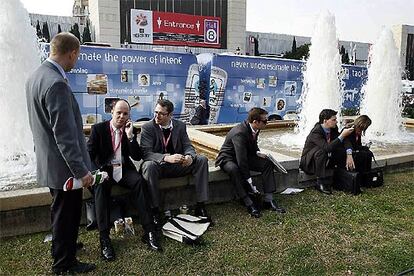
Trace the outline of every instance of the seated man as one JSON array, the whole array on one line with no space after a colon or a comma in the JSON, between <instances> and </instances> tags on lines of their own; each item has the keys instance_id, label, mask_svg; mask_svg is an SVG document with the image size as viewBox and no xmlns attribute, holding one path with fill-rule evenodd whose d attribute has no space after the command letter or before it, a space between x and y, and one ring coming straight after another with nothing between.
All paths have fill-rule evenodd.
<instances>
[{"instance_id":1,"label":"seated man","mask_svg":"<svg viewBox=\"0 0 414 276\"><path fill-rule=\"evenodd\" d=\"M154 114L154 118L142 126L141 139L141 146L144 153L144 161L142 168L143 177L147 181L151 198L151 206L153 209L155 223L160 227L160 219L159 180L165 177L177 177L192 174L195 178L195 184L197 203L195 211L196 216L208 217L204 204L208 199L208 161L205 156L197 155L189 139L186 129L186 125L182 122L172 118L172 114L174 107L171 101L163 99L159 99L155 108Z\"/></svg>"},{"instance_id":2,"label":"seated man","mask_svg":"<svg viewBox=\"0 0 414 276\"><path fill-rule=\"evenodd\" d=\"M142 157L142 152L133 133L133 128L132 123L129 119L130 107L127 101L123 100L118 100L114 105L112 111L112 120L96 124L92 128L90 138L88 142L88 149L94 169L98 169L108 172L109 179L98 185L94 186L92 192L94 196L98 228L100 237L101 253L103 259L108 261L115 260L115 255L109 235L110 233L110 199L112 186L117 185L130 189L134 199L134 203L145 233L142 239L152 250L161 251L162 249L155 235L155 229L145 197L143 188L144 182L129 157L139 161Z\"/></svg>"},{"instance_id":3,"label":"seated man","mask_svg":"<svg viewBox=\"0 0 414 276\"><path fill-rule=\"evenodd\" d=\"M234 127L228 133L218 155L216 162L216 166L220 166L222 170L229 174L232 182L236 189L237 194L243 201L251 215L257 218L261 216L260 210L254 204L248 193L249 192L254 192L255 188L252 184L252 179L250 174L250 170L262 172L263 180L263 187L265 195L264 200L264 208L281 213L286 213L285 209L277 205L273 198L273 194L276 189L276 185L273 173L274 169L274 164L267 158L265 154L261 153L258 147L257 142L258 135L261 130L265 128L268 120L267 116L268 112L263 109L255 107L250 110L248 114L248 119Z\"/></svg>"},{"instance_id":4,"label":"seated man","mask_svg":"<svg viewBox=\"0 0 414 276\"><path fill-rule=\"evenodd\" d=\"M331 190L332 178L327 173L327 168L333 168L336 166L349 169L354 169L354 166L352 158L352 148L349 139L344 139L347 137L353 132L354 128L345 128L339 135L337 123L336 111L329 109L323 109L319 115L319 122L315 124L309 135L307 136L300 160L300 167L306 174L315 174L317 177L317 184L316 188L323 193L332 194Z\"/></svg>"}]
</instances>

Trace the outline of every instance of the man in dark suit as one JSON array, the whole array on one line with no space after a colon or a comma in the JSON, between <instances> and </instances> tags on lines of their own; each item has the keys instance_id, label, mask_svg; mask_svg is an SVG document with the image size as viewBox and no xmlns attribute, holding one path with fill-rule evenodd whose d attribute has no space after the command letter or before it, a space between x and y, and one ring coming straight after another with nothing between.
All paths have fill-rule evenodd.
<instances>
[{"instance_id":1,"label":"man in dark suit","mask_svg":"<svg viewBox=\"0 0 414 276\"><path fill-rule=\"evenodd\" d=\"M70 176L81 180L84 187L89 187L93 182L93 178L89 170L90 162L83 133L82 119L78 105L67 82L66 73L74 67L78 58L80 50L79 40L73 35L69 33L60 33L53 38L50 44L50 56L32 75L26 82L26 96L30 127L33 134L37 164L37 181L39 185L49 187L52 198L51 212L52 232L53 238L52 242L53 272L57 274L66 273L82 273L92 271L96 265L79 262L76 258L76 243L81 215L82 199L82 189L67 191L63 191L63 185Z\"/></svg>"},{"instance_id":2,"label":"man in dark suit","mask_svg":"<svg viewBox=\"0 0 414 276\"><path fill-rule=\"evenodd\" d=\"M352 147L347 137L353 132L353 128L344 129L339 135L337 123L336 111L329 109L323 109L319 115L319 122L315 124L309 135L307 136L300 160L300 167L305 173L317 175L317 184L316 188L321 192L327 194L331 194L332 177L328 176L326 169L336 166L349 169L354 169L354 164L352 158Z\"/></svg>"},{"instance_id":3,"label":"man in dark suit","mask_svg":"<svg viewBox=\"0 0 414 276\"><path fill-rule=\"evenodd\" d=\"M248 119L234 127L228 133L216 160L216 166L220 166L221 169L230 175L231 180L236 189L237 194L243 201L249 212L252 216L257 218L261 216L260 210L256 207L248 193L257 193L250 174L250 170L262 172L264 194L264 209L268 209L280 213L286 213L285 209L278 206L273 198L273 194L276 189L276 185L273 173L274 169L274 164L268 159L266 155L260 152L256 141L261 130L265 128L268 120L267 116L268 112L263 109L255 107L250 110L248 114Z\"/></svg>"},{"instance_id":4,"label":"man in dark suit","mask_svg":"<svg viewBox=\"0 0 414 276\"><path fill-rule=\"evenodd\" d=\"M93 187L93 192L95 201L97 221L100 238L101 251L101 255L104 260L111 261L115 259L115 253L110 238L110 199L112 186L119 185L127 188L131 190L133 201L144 229L145 233L142 239L152 250L161 251L162 249L154 232L155 228L145 199L143 187L144 182L141 176L132 162L130 157L137 161L142 160L142 153L133 131L133 125L129 118L130 112L130 107L127 101L121 99L115 102L111 112L112 116L112 120L96 124L92 127L90 138L88 142L88 149L94 169L98 169L108 172L109 179L100 184Z\"/></svg>"},{"instance_id":5,"label":"man in dark suit","mask_svg":"<svg viewBox=\"0 0 414 276\"><path fill-rule=\"evenodd\" d=\"M208 217L204 204L208 199L208 161L206 157L196 154L186 131L186 125L182 122L171 117L174 109L173 103L168 100L160 99L157 103L154 113L154 118L142 126L141 141L141 146L144 153L144 162L142 166L142 173L148 184L154 216L154 219L158 225L160 220L159 179L166 177L177 177L192 174L195 179L195 183L197 203L195 211L196 216Z\"/></svg>"}]
</instances>

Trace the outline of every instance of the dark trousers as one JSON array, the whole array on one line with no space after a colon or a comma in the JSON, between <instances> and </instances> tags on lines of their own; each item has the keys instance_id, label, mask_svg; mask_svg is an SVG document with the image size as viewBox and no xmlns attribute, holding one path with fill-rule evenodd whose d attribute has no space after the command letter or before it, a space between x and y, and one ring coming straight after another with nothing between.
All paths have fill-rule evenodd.
<instances>
[{"instance_id":1,"label":"dark trousers","mask_svg":"<svg viewBox=\"0 0 414 276\"><path fill-rule=\"evenodd\" d=\"M306 173L311 174L315 174L319 178L323 178L327 177L327 170L336 167L345 168L346 162L346 152L344 148L338 148L333 151L329 154L325 151L321 149L314 151L310 151L309 154L313 154L310 164L306 169L302 168Z\"/></svg>"},{"instance_id":2,"label":"dark trousers","mask_svg":"<svg viewBox=\"0 0 414 276\"><path fill-rule=\"evenodd\" d=\"M69 191L65 191L58 189L54 189L50 188L50 192L53 198L51 206L52 240L52 249L51 251L53 259L53 264L52 266L53 270L63 270L72 266L76 260L76 242L77 242L79 226L81 217L82 199L82 194L83 190L81 189Z\"/></svg>"},{"instance_id":3,"label":"dark trousers","mask_svg":"<svg viewBox=\"0 0 414 276\"><path fill-rule=\"evenodd\" d=\"M140 174L135 169L127 168L123 168L122 179L118 182L114 181L111 177L106 181L93 187L93 191L95 202L96 216L97 220L98 230L102 233L108 234L111 227L110 216L111 188L115 185L121 186L131 190L131 199L135 208L138 212L138 215L145 231L152 231L152 221L144 193L143 184L144 186L144 181Z\"/></svg>"},{"instance_id":4,"label":"dark trousers","mask_svg":"<svg viewBox=\"0 0 414 276\"><path fill-rule=\"evenodd\" d=\"M276 184L273 172L274 166L272 162L267 159L256 156L249 156L248 161L249 169L253 171L257 171L262 173L263 185L263 189L265 193L271 193L275 192L276 188ZM223 161L220 166L222 170L229 174L231 180L236 190L237 195L241 198L245 198L248 194L247 193L247 189L248 185L247 180L242 178L242 175L239 167L236 162L232 161Z\"/></svg>"},{"instance_id":5,"label":"dark trousers","mask_svg":"<svg viewBox=\"0 0 414 276\"><path fill-rule=\"evenodd\" d=\"M196 156L193 162L190 166L184 167L180 164L164 163L160 164L154 161L147 161L142 164L142 174L148 184L148 189L151 196L151 204L153 208L160 208L159 183L161 178L179 177L191 174L194 176L195 185L197 202L206 202L208 199L208 160L205 156L197 155Z\"/></svg>"}]
</instances>

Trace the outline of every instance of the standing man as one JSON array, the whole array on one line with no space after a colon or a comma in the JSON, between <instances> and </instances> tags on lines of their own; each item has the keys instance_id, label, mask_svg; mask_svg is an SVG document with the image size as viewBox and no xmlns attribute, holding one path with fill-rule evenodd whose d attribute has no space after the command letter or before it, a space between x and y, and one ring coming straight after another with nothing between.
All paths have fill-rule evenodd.
<instances>
[{"instance_id":1,"label":"standing man","mask_svg":"<svg viewBox=\"0 0 414 276\"><path fill-rule=\"evenodd\" d=\"M349 169L354 169L354 163L352 157L352 146L349 139L344 139L347 137L353 132L354 128L345 128L339 135L337 124L337 112L331 109L323 109L319 115L319 122L315 124L309 135L307 136L300 160L300 167L306 174L315 174L317 177L317 184L316 189L325 194L331 194L332 177L328 176L326 169L336 166Z\"/></svg>"},{"instance_id":2,"label":"standing man","mask_svg":"<svg viewBox=\"0 0 414 276\"><path fill-rule=\"evenodd\" d=\"M82 189L67 191L63 191L63 185L70 176L81 180L84 187L89 187L93 182L93 178L89 170L90 161L86 146L83 130L82 119L79 108L68 82L65 73L71 70L76 64L80 50L79 40L72 34L64 32L56 35L50 43L50 57L31 75L26 84L26 95L30 127L33 134L37 165L37 181L40 185L49 187L52 198L51 212L52 232L53 238L52 242L53 272L57 274L66 273L85 273L95 269L95 265L76 261L76 244L81 215L82 197Z\"/></svg>"},{"instance_id":3,"label":"standing man","mask_svg":"<svg viewBox=\"0 0 414 276\"><path fill-rule=\"evenodd\" d=\"M147 244L150 249L157 251L161 251L162 249L158 242L154 232L155 228L146 203L143 187L143 179L132 162L130 157L137 161L142 160L142 152L133 133L133 126L130 118L130 104L126 101L123 99L116 101L111 112L112 116L111 120L96 124L92 127L90 138L88 142L88 149L94 169L99 169L108 173L109 179L100 184L93 187L93 192L95 201L97 222L100 237L101 255L104 260L111 261L115 259L115 253L110 238L110 206L111 190L114 185L119 185L131 190L133 200L145 233L141 240Z\"/></svg>"},{"instance_id":4,"label":"standing man","mask_svg":"<svg viewBox=\"0 0 414 276\"><path fill-rule=\"evenodd\" d=\"M262 108L254 107L249 111L247 120L235 126L229 131L217 157L216 166L220 166L222 170L229 174L232 182L236 189L237 194L243 201L250 215L256 218L261 216L260 210L254 204L248 193L249 192L255 192L255 186L253 186L250 170L261 172L263 178L264 200L263 208L282 213L286 213L285 209L278 206L273 198L273 194L276 189L276 185L273 173L274 169L274 164L268 159L266 155L260 152L257 143L258 136L261 130L265 128L268 120L267 116L268 112Z\"/></svg>"},{"instance_id":5,"label":"standing man","mask_svg":"<svg viewBox=\"0 0 414 276\"><path fill-rule=\"evenodd\" d=\"M187 134L186 125L182 122L172 118L174 107L172 101L160 99L157 103L154 113L154 118L142 126L141 141L141 146L144 153L144 162L142 166L142 170L143 176L148 183L151 200L154 215L154 220L158 225L160 221L159 179L166 177L177 177L192 174L195 178L195 183L197 203L195 211L196 216L208 217L204 204L208 199L208 161L206 157L196 154Z\"/></svg>"}]
</instances>

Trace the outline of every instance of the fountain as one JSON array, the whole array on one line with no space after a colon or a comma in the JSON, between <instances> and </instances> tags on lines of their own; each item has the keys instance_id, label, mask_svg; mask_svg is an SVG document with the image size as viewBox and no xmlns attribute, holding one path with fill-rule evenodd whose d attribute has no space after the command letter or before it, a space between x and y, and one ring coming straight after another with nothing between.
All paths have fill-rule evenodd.
<instances>
[{"instance_id":1,"label":"fountain","mask_svg":"<svg viewBox=\"0 0 414 276\"><path fill-rule=\"evenodd\" d=\"M341 61L340 54L338 50L338 40L336 32L335 19L333 15L326 11L319 16L314 29L314 33L311 39L311 43L309 57L303 70L304 81L303 90L299 102L301 106L298 125L295 130L295 134L287 134L282 136L279 142L289 147L302 147L306 137L309 133L318 119L320 111L325 108L329 108L335 110L340 110L342 102L342 91L340 75L341 71Z\"/></svg>"},{"instance_id":2,"label":"fountain","mask_svg":"<svg viewBox=\"0 0 414 276\"><path fill-rule=\"evenodd\" d=\"M372 124L367 132L367 137L372 140L385 141L389 142L406 140L407 134L402 125L403 120L401 115L402 109L402 100L401 93L402 89L401 74L401 68L399 56L392 32L388 29L384 28L375 44L374 44L370 53L371 57L371 62L368 69L368 80L366 84L362 89L363 96L361 102L360 113L369 115L373 120Z\"/></svg>"},{"instance_id":3,"label":"fountain","mask_svg":"<svg viewBox=\"0 0 414 276\"><path fill-rule=\"evenodd\" d=\"M2 116L0 116L0 124L4 132L0 136L0 191L12 189L16 185L22 186L35 183L35 160L32 137L29 126L26 104L25 87L25 81L40 63L39 53L37 43L37 39L34 28L30 24L29 15L20 1L12 0L2 0L0 7L0 12L2 15L0 21L0 55L2 58L2 64L0 67L0 104L2 107Z\"/></svg>"}]
</instances>

